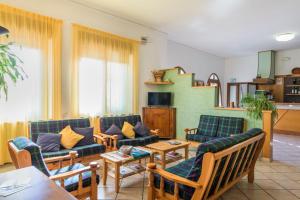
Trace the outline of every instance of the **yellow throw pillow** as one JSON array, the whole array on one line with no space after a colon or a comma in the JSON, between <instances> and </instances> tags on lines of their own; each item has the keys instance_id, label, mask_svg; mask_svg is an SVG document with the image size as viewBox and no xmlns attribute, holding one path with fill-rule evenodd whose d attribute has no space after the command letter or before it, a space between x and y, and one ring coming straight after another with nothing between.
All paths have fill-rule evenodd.
<instances>
[{"instance_id":1,"label":"yellow throw pillow","mask_svg":"<svg viewBox=\"0 0 300 200\"><path fill-rule=\"evenodd\" d=\"M127 137L127 138L131 138L131 139L135 138L135 133L133 129L134 127L129 123L125 121L123 125L122 130L123 135Z\"/></svg>"},{"instance_id":2,"label":"yellow throw pillow","mask_svg":"<svg viewBox=\"0 0 300 200\"><path fill-rule=\"evenodd\" d=\"M84 138L85 137L81 135L76 133L72 130L70 126L68 126L61 130L60 134L62 135L61 138L61 144L64 148L69 149L73 148L80 140Z\"/></svg>"}]
</instances>

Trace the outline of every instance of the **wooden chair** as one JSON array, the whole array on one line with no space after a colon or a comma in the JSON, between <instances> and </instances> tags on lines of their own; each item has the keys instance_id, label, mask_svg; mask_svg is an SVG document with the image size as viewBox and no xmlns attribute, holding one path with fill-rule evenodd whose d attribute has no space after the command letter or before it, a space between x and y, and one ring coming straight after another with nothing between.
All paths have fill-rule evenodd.
<instances>
[{"instance_id":1,"label":"wooden chair","mask_svg":"<svg viewBox=\"0 0 300 200\"><path fill-rule=\"evenodd\" d=\"M204 156L199 161L196 168L200 174L199 178L195 180L195 181L170 172L170 168L168 171L156 167L156 164L152 163L148 164L149 177L148 194L148 200L161 199L176 199L183 198L182 195L187 194L188 198L194 200L211 199L209 200L217 199L225 192L232 187L246 175L248 175L248 181L253 184L254 178L254 169L257 158L258 158L264 143L265 134L261 132L257 135L234 145L217 152L207 152L201 155ZM167 188L172 188L172 191L166 191ZM183 189L187 187L192 190Z\"/></svg>"},{"instance_id":2,"label":"wooden chair","mask_svg":"<svg viewBox=\"0 0 300 200\"><path fill-rule=\"evenodd\" d=\"M14 165L17 169L26 167L30 166L34 166L48 176L52 180L54 181L69 192L74 196L79 199L90 197L91 200L97 200L97 186L99 182L99 177L96 172L99 167L98 162L91 162L89 166L85 166L79 163L73 163L78 155L76 151L69 152L69 155L62 156L43 159L39 146L34 143L28 139L24 137L20 137L13 140L8 141L8 148L12 161ZM53 162L58 162L60 169L56 170L49 171L46 164ZM62 167L65 161L69 160L70 165L66 167Z\"/></svg>"}]
</instances>

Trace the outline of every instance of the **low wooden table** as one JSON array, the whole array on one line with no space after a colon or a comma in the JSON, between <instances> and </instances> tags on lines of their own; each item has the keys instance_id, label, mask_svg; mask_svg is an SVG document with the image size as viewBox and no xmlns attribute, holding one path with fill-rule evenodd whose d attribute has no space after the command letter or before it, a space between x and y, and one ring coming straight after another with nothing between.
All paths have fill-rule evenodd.
<instances>
[{"instance_id":1,"label":"low wooden table","mask_svg":"<svg viewBox=\"0 0 300 200\"><path fill-rule=\"evenodd\" d=\"M55 184L55 182L51 180L45 175L33 166L15 170L0 174L0 184L7 180L21 180L30 178L30 182L31 186L23 190L8 196L4 197L0 197L1 200L36 200L40 199L45 200L55 200L59 199L68 200L77 200L72 195L62 188Z\"/></svg>"},{"instance_id":2,"label":"low wooden table","mask_svg":"<svg viewBox=\"0 0 300 200\"><path fill-rule=\"evenodd\" d=\"M177 158L169 158L169 160L166 156L168 152L175 151L180 149L184 149L185 151L184 159L188 159L188 150L190 143L190 142L181 141L177 140L169 140L167 141L162 141L155 143L147 145L146 144L146 148L148 148L151 150L152 150L160 155L160 160L155 161L162 166L161 167L164 169L168 163L174 162L183 158L182 156ZM181 143L179 144L172 144L168 143L171 141L177 141Z\"/></svg>"},{"instance_id":3,"label":"low wooden table","mask_svg":"<svg viewBox=\"0 0 300 200\"><path fill-rule=\"evenodd\" d=\"M152 162L153 162L154 155L152 151L148 149L141 147L134 147L151 153L147 156L141 157L136 159L130 156L126 158L122 158L117 155L116 156L117 151L107 152L109 153L100 154L103 159L103 185L106 185L107 176L108 174L115 179L115 192L119 192L120 185L120 180L121 178L125 178L138 173L142 172L146 170L146 167L143 166L141 169L137 170L132 170L130 173L130 167L129 169L129 173L124 174L122 175L120 171L122 167L125 169L124 165L128 164L128 165L133 162L138 161L141 163L141 160L149 158L151 163ZM108 169L108 165L111 164L114 166L109 173Z\"/></svg>"}]
</instances>

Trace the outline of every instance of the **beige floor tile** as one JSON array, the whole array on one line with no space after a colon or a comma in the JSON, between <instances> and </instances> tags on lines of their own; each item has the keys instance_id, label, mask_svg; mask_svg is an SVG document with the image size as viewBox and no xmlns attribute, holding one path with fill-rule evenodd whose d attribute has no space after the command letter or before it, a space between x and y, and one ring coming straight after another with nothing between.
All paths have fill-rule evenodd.
<instances>
[{"instance_id":1,"label":"beige floor tile","mask_svg":"<svg viewBox=\"0 0 300 200\"><path fill-rule=\"evenodd\" d=\"M139 174L128 177L122 179L122 182L121 187L122 187L126 188L124 187L135 188L133 187L143 188L144 186L144 173L140 174Z\"/></svg>"},{"instance_id":2,"label":"beige floor tile","mask_svg":"<svg viewBox=\"0 0 300 200\"><path fill-rule=\"evenodd\" d=\"M298 181L300 181L300 173L296 172L292 173L282 173L291 180Z\"/></svg>"},{"instance_id":3,"label":"beige floor tile","mask_svg":"<svg viewBox=\"0 0 300 200\"><path fill-rule=\"evenodd\" d=\"M300 199L300 190L288 190L295 195Z\"/></svg>"},{"instance_id":4,"label":"beige floor tile","mask_svg":"<svg viewBox=\"0 0 300 200\"><path fill-rule=\"evenodd\" d=\"M293 194L286 190L265 190L265 192L266 192L275 199L278 200L298 200L298 198Z\"/></svg>"},{"instance_id":5,"label":"beige floor tile","mask_svg":"<svg viewBox=\"0 0 300 200\"><path fill-rule=\"evenodd\" d=\"M243 190L243 192L247 197L248 199L253 200L274 200L270 195L262 190Z\"/></svg>"},{"instance_id":6,"label":"beige floor tile","mask_svg":"<svg viewBox=\"0 0 300 200\"><path fill-rule=\"evenodd\" d=\"M240 181L240 182L236 184L237 188L242 189L251 189L255 190L258 189L262 189L255 183L248 183L248 182L247 180L244 180Z\"/></svg>"},{"instance_id":7,"label":"beige floor tile","mask_svg":"<svg viewBox=\"0 0 300 200\"><path fill-rule=\"evenodd\" d=\"M228 191L222 195L221 199L224 200L247 200L247 198L240 190L236 189L232 189Z\"/></svg>"},{"instance_id":8,"label":"beige floor tile","mask_svg":"<svg viewBox=\"0 0 300 200\"><path fill-rule=\"evenodd\" d=\"M283 188L292 190L293 189L300 190L300 183L296 181L290 180L273 180L282 186Z\"/></svg>"},{"instance_id":9,"label":"beige floor tile","mask_svg":"<svg viewBox=\"0 0 300 200\"><path fill-rule=\"evenodd\" d=\"M265 190L268 189L283 189L283 187L277 183L272 180L256 180L255 183L261 188Z\"/></svg>"},{"instance_id":10,"label":"beige floor tile","mask_svg":"<svg viewBox=\"0 0 300 200\"><path fill-rule=\"evenodd\" d=\"M139 200L143 199L143 189L141 188L121 188L119 193L118 194L116 199L121 200Z\"/></svg>"},{"instance_id":11,"label":"beige floor tile","mask_svg":"<svg viewBox=\"0 0 300 200\"><path fill-rule=\"evenodd\" d=\"M98 199L105 200L103 199L108 200L115 199L117 195L115 191L115 188L113 187L98 187Z\"/></svg>"},{"instance_id":12,"label":"beige floor tile","mask_svg":"<svg viewBox=\"0 0 300 200\"><path fill-rule=\"evenodd\" d=\"M285 180L289 179L284 173L272 172L266 172L262 174L267 177L269 178L267 179L278 180Z\"/></svg>"}]
</instances>

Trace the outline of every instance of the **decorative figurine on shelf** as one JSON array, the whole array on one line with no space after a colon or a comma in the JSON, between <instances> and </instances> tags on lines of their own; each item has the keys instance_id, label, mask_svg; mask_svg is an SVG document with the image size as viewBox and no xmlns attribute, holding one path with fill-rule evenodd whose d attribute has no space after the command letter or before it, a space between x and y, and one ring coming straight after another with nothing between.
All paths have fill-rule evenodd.
<instances>
[{"instance_id":1,"label":"decorative figurine on shelf","mask_svg":"<svg viewBox=\"0 0 300 200\"><path fill-rule=\"evenodd\" d=\"M165 74L165 71L163 70L154 70L153 72L152 70L153 77L154 75L155 82L163 82L163 78Z\"/></svg>"}]
</instances>

